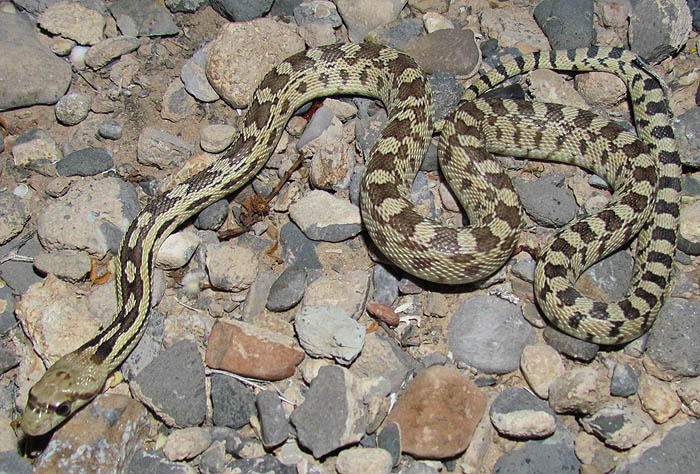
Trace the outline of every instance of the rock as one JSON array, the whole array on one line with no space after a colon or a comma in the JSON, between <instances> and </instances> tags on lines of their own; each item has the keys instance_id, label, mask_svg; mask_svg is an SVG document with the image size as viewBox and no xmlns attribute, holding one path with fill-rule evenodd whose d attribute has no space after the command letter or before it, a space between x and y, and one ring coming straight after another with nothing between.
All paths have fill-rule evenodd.
<instances>
[{"instance_id":1,"label":"rock","mask_svg":"<svg viewBox=\"0 0 700 474\"><path fill-rule=\"evenodd\" d=\"M283 271L271 286L266 306L270 311L280 312L289 310L298 304L303 297L306 288L307 276L306 271L295 266L290 266Z\"/></svg>"},{"instance_id":2,"label":"rock","mask_svg":"<svg viewBox=\"0 0 700 474\"><path fill-rule=\"evenodd\" d=\"M290 474L296 474L297 472L296 467L284 465L273 456L268 454L264 456L252 458L234 460L226 465L223 472L244 473L257 473Z\"/></svg>"},{"instance_id":3,"label":"rock","mask_svg":"<svg viewBox=\"0 0 700 474\"><path fill-rule=\"evenodd\" d=\"M365 335L365 328L347 315L343 310L333 306L306 306L296 315L294 325L301 345L307 353L315 357L333 358L340 364L349 365L357 356L362 349Z\"/></svg>"},{"instance_id":4,"label":"rock","mask_svg":"<svg viewBox=\"0 0 700 474\"><path fill-rule=\"evenodd\" d=\"M24 457L11 450L6 450L1 452L0 453L0 472L18 474L32 474L35 472L30 462Z\"/></svg>"},{"instance_id":5,"label":"rock","mask_svg":"<svg viewBox=\"0 0 700 474\"><path fill-rule=\"evenodd\" d=\"M591 367L580 367L569 371L557 378L551 383L549 391L549 404L556 413L565 413L588 414L592 413L600 406L607 392L607 387L603 377L597 370Z\"/></svg>"},{"instance_id":6,"label":"rock","mask_svg":"<svg viewBox=\"0 0 700 474\"><path fill-rule=\"evenodd\" d=\"M482 416L486 406L486 399L483 393L464 375L456 369L438 366L434 366L419 373L399 399L386 420L386 424L396 422L400 427L403 452L422 458L444 459L452 457L464 451L471 441L474 431Z\"/></svg>"},{"instance_id":7,"label":"rock","mask_svg":"<svg viewBox=\"0 0 700 474\"><path fill-rule=\"evenodd\" d=\"M39 472L83 472L106 471L110 470L123 471L134 454L144 449L149 432L151 420L149 413L141 404L124 395L104 394L99 396L67 421L53 436L46 449L36 461L33 467ZM82 453L78 457L74 453Z\"/></svg>"},{"instance_id":8,"label":"rock","mask_svg":"<svg viewBox=\"0 0 700 474\"><path fill-rule=\"evenodd\" d=\"M420 368L420 364L399 346L393 339L378 332L373 332L366 335L363 350L350 367L350 371L358 377L379 380L383 379L388 382L384 392L379 391L382 385L377 387L377 395L385 396L389 393L398 391L406 380L409 373L414 372Z\"/></svg>"},{"instance_id":9,"label":"rock","mask_svg":"<svg viewBox=\"0 0 700 474\"><path fill-rule=\"evenodd\" d=\"M389 306L391 306L398 297L398 288L399 280L396 275L396 271L382 264L376 264L373 271L372 281L374 289L372 296L373 301Z\"/></svg>"},{"instance_id":10,"label":"rock","mask_svg":"<svg viewBox=\"0 0 700 474\"><path fill-rule=\"evenodd\" d=\"M202 474L213 474L223 472L228 458L226 451L226 442L222 440L213 442L210 446L199 458L199 468Z\"/></svg>"},{"instance_id":11,"label":"rock","mask_svg":"<svg viewBox=\"0 0 700 474\"><path fill-rule=\"evenodd\" d=\"M697 471L695 451L700 441L700 422L694 421L688 421L673 428L661 439L653 437L635 448L634 454L630 456L616 468L616 473L625 474L650 474L662 472L671 472L679 474L691 474Z\"/></svg>"},{"instance_id":12,"label":"rock","mask_svg":"<svg viewBox=\"0 0 700 474\"><path fill-rule=\"evenodd\" d=\"M510 388L500 393L491 406L489 413L492 424L502 436L518 439L534 439L545 438L553 434L556 429L556 420L555 415L544 401L538 399L525 389L517 388Z\"/></svg>"},{"instance_id":13,"label":"rock","mask_svg":"<svg viewBox=\"0 0 700 474\"><path fill-rule=\"evenodd\" d=\"M201 102L213 102L219 99L219 96L207 80L206 73L206 64L209 51L209 43L202 47L188 60L183 64L180 75L182 81L187 92Z\"/></svg>"},{"instance_id":14,"label":"rock","mask_svg":"<svg viewBox=\"0 0 700 474\"><path fill-rule=\"evenodd\" d=\"M0 68L3 86L0 90L0 111L39 104L53 104L66 93L71 82L72 72L70 64L59 58L40 42L34 30L33 24L23 14L0 12L0 29L3 33L0 43L0 49L3 53L0 57Z\"/></svg>"},{"instance_id":15,"label":"rock","mask_svg":"<svg viewBox=\"0 0 700 474\"><path fill-rule=\"evenodd\" d=\"M615 364L611 381L610 392L612 396L621 397L628 397L636 393L639 384L638 375L634 369L629 364Z\"/></svg>"},{"instance_id":16,"label":"rock","mask_svg":"<svg viewBox=\"0 0 700 474\"><path fill-rule=\"evenodd\" d=\"M133 395L154 411L168 426L181 427L197 426L204 421L207 406L206 399L204 367L198 350L195 344L187 340L183 340L164 351L147 366L131 381L130 386ZM162 376L169 373L168 377Z\"/></svg>"},{"instance_id":17,"label":"rock","mask_svg":"<svg viewBox=\"0 0 700 474\"><path fill-rule=\"evenodd\" d=\"M344 312L353 319L358 319L362 313L369 291L369 276L365 270L357 270L342 274L333 274L318 278L306 287L303 304L308 307L315 306L332 306Z\"/></svg>"},{"instance_id":18,"label":"rock","mask_svg":"<svg viewBox=\"0 0 700 474\"><path fill-rule=\"evenodd\" d=\"M79 123L86 118L90 110L90 99L87 95L79 93L72 93L64 96L57 102L55 109L56 117L60 123L70 126Z\"/></svg>"},{"instance_id":19,"label":"rock","mask_svg":"<svg viewBox=\"0 0 700 474\"><path fill-rule=\"evenodd\" d=\"M290 426L285 414L279 395L275 392L270 390L264 390L259 392L256 398L256 404L260 421L263 444L267 449L278 446L287 440L290 434Z\"/></svg>"},{"instance_id":20,"label":"rock","mask_svg":"<svg viewBox=\"0 0 700 474\"><path fill-rule=\"evenodd\" d=\"M307 392L303 403L294 410L291 416L291 421L296 428L299 443L311 451L314 457L318 459L339 448L359 441L363 435L365 430L364 426L365 408L361 401L358 384L354 376L347 370L337 366L327 366L320 369L318 375L312 382Z\"/></svg>"},{"instance_id":21,"label":"rock","mask_svg":"<svg viewBox=\"0 0 700 474\"><path fill-rule=\"evenodd\" d=\"M190 260L194 254L200 243L200 237L193 231L184 230L169 235L158 250L155 262L156 267L165 270L173 270L184 267Z\"/></svg>"},{"instance_id":22,"label":"rock","mask_svg":"<svg viewBox=\"0 0 700 474\"><path fill-rule=\"evenodd\" d=\"M211 436L208 430L200 427L192 427L172 431L163 445L163 452L168 460L173 461L179 461L191 459L197 456L206 450L212 442Z\"/></svg>"},{"instance_id":23,"label":"rock","mask_svg":"<svg viewBox=\"0 0 700 474\"><path fill-rule=\"evenodd\" d=\"M12 149L13 158L15 166L25 166L31 163L39 163L44 162L53 163L58 161L62 155L54 139L41 129L31 129L26 131L16 139Z\"/></svg>"},{"instance_id":24,"label":"rock","mask_svg":"<svg viewBox=\"0 0 700 474\"><path fill-rule=\"evenodd\" d=\"M363 448L357 447L341 451L336 461L336 471L340 474L362 474L366 473L387 474L391 473L392 465L391 455L383 449L377 448Z\"/></svg>"},{"instance_id":25,"label":"rock","mask_svg":"<svg viewBox=\"0 0 700 474\"><path fill-rule=\"evenodd\" d=\"M250 325L242 322L232 323L218 322L210 333L207 345L206 362L208 367L225 370L244 376L265 380L279 380L289 377L294 374L295 368L304 358L304 354L296 345L292 339L263 328Z\"/></svg>"},{"instance_id":26,"label":"rock","mask_svg":"<svg viewBox=\"0 0 700 474\"><path fill-rule=\"evenodd\" d=\"M361 42L366 35L377 27L384 25L398 18L400 12L407 0L382 0L378 1L366 0L353 1L351 0L340 0L336 2L336 7L345 24L348 29L349 36L352 42Z\"/></svg>"},{"instance_id":27,"label":"rock","mask_svg":"<svg viewBox=\"0 0 700 474\"><path fill-rule=\"evenodd\" d=\"M426 72L430 74L440 71L448 72L462 76L469 76L473 74L478 66L480 57L472 30L444 29L423 36L415 37L410 39L402 46L402 50L414 58L421 68Z\"/></svg>"},{"instance_id":28,"label":"rock","mask_svg":"<svg viewBox=\"0 0 700 474\"><path fill-rule=\"evenodd\" d=\"M211 283L215 288L227 291L233 291L237 292L249 288L257 276L258 266L258 262L256 254L248 248L241 245L237 245L231 242L223 242L223 243L207 246L207 252L206 263Z\"/></svg>"},{"instance_id":29,"label":"rock","mask_svg":"<svg viewBox=\"0 0 700 474\"><path fill-rule=\"evenodd\" d=\"M249 387L240 382L234 378L225 375L213 374L211 378L212 387L211 394L213 414L212 419L215 426L225 426L235 429L239 429L246 425L250 422L250 418L255 415L255 403L254 398Z\"/></svg>"},{"instance_id":30,"label":"rock","mask_svg":"<svg viewBox=\"0 0 700 474\"><path fill-rule=\"evenodd\" d=\"M95 70L99 69L108 64L115 59L137 49L140 44L137 38L133 36L118 36L113 38L109 38L100 42L88 50L85 54L84 60L86 65Z\"/></svg>"},{"instance_id":31,"label":"rock","mask_svg":"<svg viewBox=\"0 0 700 474\"><path fill-rule=\"evenodd\" d=\"M694 378L692 379L688 379L681 382L676 386L676 392L686 406L695 417L700 417L700 378Z\"/></svg>"},{"instance_id":32,"label":"rock","mask_svg":"<svg viewBox=\"0 0 700 474\"><path fill-rule=\"evenodd\" d=\"M660 1L642 1L633 3L629 27L629 41L631 50L650 62L657 63L674 53L686 44L691 28L692 19L687 3L675 0L664 0Z\"/></svg>"},{"instance_id":33,"label":"rock","mask_svg":"<svg viewBox=\"0 0 700 474\"><path fill-rule=\"evenodd\" d=\"M667 383L659 380L647 374L642 374L639 381L639 397L643 410L653 418L656 423L664 423L674 416L681 408L681 402L673 389L669 387Z\"/></svg>"},{"instance_id":34,"label":"rock","mask_svg":"<svg viewBox=\"0 0 700 474\"><path fill-rule=\"evenodd\" d=\"M538 4L533 13L535 19L547 36L554 50L562 49L583 48L591 46L595 40L595 33L593 27L593 0L576 1L564 0L544 0Z\"/></svg>"},{"instance_id":35,"label":"rock","mask_svg":"<svg viewBox=\"0 0 700 474\"><path fill-rule=\"evenodd\" d=\"M179 30L168 11L160 5L153 1L149 0L120 0L110 5L109 9L112 15L115 19L119 28L124 34L132 36L165 36L178 34Z\"/></svg>"},{"instance_id":36,"label":"rock","mask_svg":"<svg viewBox=\"0 0 700 474\"><path fill-rule=\"evenodd\" d=\"M105 19L99 12L81 5L67 2L63 2L50 6L38 19L39 24L43 29L55 34L74 40L79 44L86 45L94 45L103 39L103 31L105 27Z\"/></svg>"},{"instance_id":37,"label":"rock","mask_svg":"<svg viewBox=\"0 0 700 474\"><path fill-rule=\"evenodd\" d=\"M494 296L477 296L460 305L453 316L448 327L448 343L455 360L468 364L483 372L500 374L517 370L524 346L536 343L536 335L534 330L523 318L520 309L514 305Z\"/></svg>"},{"instance_id":38,"label":"rock","mask_svg":"<svg viewBox=\"0 0 700 474\"><path fill-rule=\"evenodd\" d=\"M620 408L612 406L602 408L591 415L581 419L581 423L585 430L589 433L595 434L607 445L620 450L626 450L637 445L652 434L653 426L651 422L640 413L635 412L627 408Z\"/></svg>"},{"instance_id":39,"label":"rock","mask_svg":"<svg viewBox=\"0 0 700 474\"><path fill-rule=\"evenodd\" d=\"M646 348L646 353L659 368L674 377L695 377L700 375L700 347L687 335L699 333L700 329L700 303L676 298L668 298L665 303L651 329Z\"/></svg>"},{"instance_id":40,"label":"rock","mask_svg":"<svg viewBox=\"0 0 700 474\"><path fill-rule=\"evenodd\" d=\"M8 242L22 231L30 217L27 211L24 200L10 193L2 193L0 196L0 208L4 210L0 217L0 245Z\"/></svg>"},{"instance_id":41,"label":"rock","mask_svg":"<svg viewBox=\"0 0 700 474\"><path fill-rule=\"evenodd\" d=\"M571 221L576 216L577 206L574 196L570 189L563 185L563 177L559 175L546 175L541 178L530 181L525 181L519 178L513 179L513 184L527 213L539 224L552 227L560 227Z\"/></svg>"},{"instance_id":42,"label":"rock","mask_svg":"<svg viewBox=\"0 0 700 474\"><path fill-rule=\"evenodd\" d=\"M574 474L579 473L581 464L577 458L572 447L565 444L552 444L541 442L533 442L525 444L522 448L511 451L503 455L497 460L492 472L495 474L514 474L523 472L523 466L527 466L528 472L539 473L569 473Z\"/></svg>"},{"instance_id":43,"label":"rock","mask_svg":"<svg viewBox=\"0 0 700 474\"><path fill-rule=\"evenodd\" d=\"M262 18L245 22L230 23L223 25L217 38L211 43L206 68L207 76L212 87L231 107L240 108L246 107L254 90L267 72L285 58L304 49L304 42L293 29L270 18ZM248 54L251 51L259 51L263 49L267 52L264 56ZM239 44L246 44L247 49L240 49Z\"/></svg>"},{"instance_id":44,"label":"rock","mask_svg":"<svg viewBox=\"0 0 700 474\"><path fill-rule=\"evenodd\" d=\"M9 288L16 294L24 294L32 284L43 281L35 272L31 263L27 262L9 260L0 264L0 277ZM43 249L35 233L27 240L22 239L19 243L12 241L6 244L9 248L5 247L6 250L10 250L18 254L32 258L38 255ZM11 315L12 324L14 324L14 317ZM0 314L5 314L1 310Z\"/></svg>"},{"instance_id":45,"label":"rock","mask_svg":"<svg viewBox=\"0 0 700 474\"><path fill-rule=\"evenodd\" d=\"M196 104L195 100L186 90L181 80L176 78L170 83L163 96L161 114L161 118L173 122L181 121L189 117Z\"/></svg>"},{"instance_id":46,"label":"rock","mask_svg":"<svg viewBox=\"0 0 700 474\"><path fill-rule=\"evenodd\" d=\"M137 149L137 158L140 164L154 166L160 169L171 167L180 167L191 155L193 151L193 145L169 133L151 128L152 127L145 127L139 137Z\"/></svg>"},{"instance_id":47,"label":"rock","mask_svg":"<svg viewBox=\"0 0 700 474\"><path fill-rule=\"evenodd\" d=\"M308 270L320 269L322 266L316 252L316 242L306 237L302 231L292 222L289 222L282 227L280 234L280 244L282 248L282 257L285 261L298 267Z\"/></svg>"},{"instance_id":48,"label":"rock","mask_svg":"<svg viewBox=\"0 0 700 474\"><path fill-rule=\"evenodd\" d=\"M519 8L512 6L495 9L484 9L480 14L481 31L486 37L498 39L498 44L503 48L522 45L533 50L546 50L550 49L548 40L537 24L531 13L524 11Z\"/></svg>"},{"instance_id":49,"label":"rock","mask_svg":"<svg viewBox=\"0 0 700 474\"><path fill-rule=\"evenodd\" d=\"M520 368L526 381L532 389L540 398L545 399L549 398L549 389L553 380L564 373L564 365L560 357L552 347L545 344L536 344L524 347L520 361Z\"/></svg>"},{"instance_id":50,"label":"rock","mask_svg":"<svg viewBox=\"0 0 700 474\"><path fill-rule=\"evenodd\" d=\"M52 274L63 280L71 282L77 282L83 279L91 270L91 264L89 256L83 252L65 251L60 252L50 252L52 253L43 252L34 258L34 265L37 269L46 274Z\"/></svg>"},{"instance_id":51,"label":"rock","mask_svg":"<svg viewBox=\"0 0 700 474\"><path fill-rule=\"evenodd\" d=\"M552 347L561 353L572 358L586 362L592 361L598 352L599 346L596 344L575 338L550 326L546 326L543 333L545 341Z\"/></svg>"},{"instance_id":52,"label":"rock","mask_svg":"<svg viewBox=\"0 0 700 474\"><path fill-rule=\"evenodd\" d=\"M313 240L318 240L330 242L340 242L356 236L362 229L359 208L349 202L335 197L329 193L315 189L290 207L290 217L302 230L307 237Z\"/></svg>"},{"instance_id":53,"label":"rock","mask_svg":"<svg viewBox=\"0 0 700 474\"><path fill-rule=\"evenodd\" d=\"M168 9L172 12L194 13L203 7L209 2L206 0L165 0L165 4Z\"/></svg>"},{"instance_id":54,"label":"rock","mask_svg":"<svg viewBox=\"0 0 700 474\"><path fill-rule=\"evenodd\" d=\"M229 203L226 199L222 199L213 203L198 213L197 217L194 222L194 226L198 229L203 230L217 230L221 228L227 217L229 209Z\"/></svg>"},{"instance_id":55,"label":"rock","mask_svg":"<svg viewBox=\"0 0 700 474\"><path fill-rule=\"evenodd\" d=\"M128 474L147 473L145 472L153 473L184 474L194 474L195 471L189 466L181 463L171 462L166 459L162 451L148 450L141 450L134 455L129 466Z\"/></svg>"},{"instance_id":56,"label":"rock","mask_svg":"<svg viewBox=\"0 0 700 474\"><path fill-rule=\"evenodd\" d=\"M236 135L236 128L230 125L224 124L212 124L201 129L200 136L200 145L204 151L212 153L218 153L223 151L231 145Z\"/></svg>"},{"instance_id":57,"label":"rock","mask_svg":"<svg viewBox=\"0 0 700 474\"><path fill-rule=\"evenodd\" d=\"M211 7L224 17L234 22L246 22L260 17L269 11L273 3L273 0L259 0L255 1L247 0L210 0Z\"/></svg>"},{"instance_id":58,"label":"rock","mask_svg":"<svg viewBox=\"0 0 700 474\"><path fill-rule=\"evenodd\" d=\"M86 148L81 150L75 151L67 155L56 164L56 171L59 176L94 176L102 173L110 169L114 166L114 162L111 153L107 150L103 148Z\"/></svg>"},{"instance_id":59,"label":"rock","mask_svg":"<svg viewBox=\"0 0 700 474\"><path fill-rule=\"evenodd\" d=\"M401 441L400 428L397 423L390 423L380 431L377 437L377 447L381 448L389 453L391 457L392 466L395 467L399 464L402 450L401 447Z\"/></svg>"},{"instance_id":60,"label":"rock","mask_svg":"<svg viewBox=\"0 0 700 474\"><path fill-rule=\"evenodd\" d=\"M95 180L89 179L77 181L64 196L46 205L38 220L38 234L42 244L48 250L83 250L100 259L109 251L116 255L126 226L137 216L140 206L136 193L132 185L115 178L108 177Z\"/></svg>"}]
</instances>

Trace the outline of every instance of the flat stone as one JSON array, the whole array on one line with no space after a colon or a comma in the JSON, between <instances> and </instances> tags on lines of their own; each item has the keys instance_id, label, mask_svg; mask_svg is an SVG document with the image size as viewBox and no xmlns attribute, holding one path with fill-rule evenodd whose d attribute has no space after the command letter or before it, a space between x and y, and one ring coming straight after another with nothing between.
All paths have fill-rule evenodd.
<instances>
[{"instance_id":1,"label":"flat stone","mask_svg":"<svg viewBox=\"0 0 700 474\"><path fill-rule=\"evenodd\" d=\"M264 380L279 380L289 377L294 374L295 368L304 358L304 352L299 349L292 339L273 332L267 329L241 322L233 323L218 322L211 331L207 344L206 363L208 367L226 370L243 376L256 378Z\"/></svg>"},{"instance_id":2,"label":"flat stone","mask_svg":"<svg viewBox=\"0 0 700 474\"><path fill-rule=\"evenodd\" d=\"M356 236L362 229L360 214L359 208L348 201L340 199L324 191L316 190L309 193L290 207L290 217L302 230L307 237L313 240L318 240L330 242L339 242Z\"/></svg>"},{"instance_id":3,"label":"flat stone","mask_svg":"<svg viewBox=\"0 0 700 474\"><path fill-rule=\"evenodd\" d=\"M477 425L482 418L486 405L486 397L470 379L456 369L439 366L434 366L419 373L399 399L385 423L396 422L400 427L403 452L422 458L444 459L453 457L464 451L469 445Z\"/></svg>"},{"instance_id":4,"label":"flat stone","mask_svg":"<svg viewBox=\"0 0 700 474\"><path fill-rule=\"evenodd\" d=\"M168 11L157 3L151 0L119 0L110 5L110 11L116 20L119 28L123 33L132 36L165 36L178 34L179 30Z\"/></svg>"},{"instance_id":5,"label":"flat stone","mask_svg":"<svg viewBox=\"0 0 700 474\"><path fill-rule=\"evenodd\" d=\"M111 169L114 165L112 154L107 150L103 148L86 148L81 150L75 151L67 155L56 164L56 170L59 176L92 176L97 175Z\"/></svg>"},{"instance_id":6,"label":"flat stone","mask_svg":"<svg viewBox=\"0 0 700 474\"><path fill-rule=\"evenodd\" d=\"M15 166L25 166L31 163L39 163L43 162L52 163L57 162L62 156L62 155L54 139L43 130L39 129L31 129L26 131L16 139L12 151Z\"/></svg>"},{"instance_id":7,"label":"flat stone","mask_svg":"<svg viewBox=\"0 0 700 474\"><path fill-rule=\"evenodd\" d=\"M553 434L556 429L556 416L546 403L532 395L529 391L521 388L509 388L500 393L492 404L489 412L491 421L498 432L505 437L520 439L534 439L545 438Z\"/></svg>"},{"instance_id":8,"label":"flat stone","mask_svg":"<svg viewBox=\"0 0 700 474\"><path fill-rule=\"evenodd\" d=\"M607 445L620 450L627 450L637 445L652 434L653 429L653 423L640 412L636 412L628 408L622 408L611 406L602 408L591 415L581 419L581 424L588 433L593 433L598 437Z\"/></svg>"},{"instance_id":9,"label":"flat stone","mask_svg":"<svg viewBox=\"0 0 700 474\"><path fill-rule=\"evenodd\" d=\"M85 55L85 64L93 69L99 69L106 65L115 59L121 56L137 49L140 45L139 40L133 36L119 36L104 40L89 49Z\"/></svg>"},{"instance_id":10,"label":"flat stone","mask_svg":"<svg viewBox=\"0 0 700 474\"><path fill-rule=\"evenodd\" d=\"M341 309L331 306L306 306L296 315L294 324L300 343L306 352L315 357L334 358L338 363L349 365L357 356L362 349L365 335L365 327L357 322Z\"/></svg>"},{"instance_id":11,"label":"flat stone","mask_svg":"<svg viewBox=\"0 0 700 474\"><path fill-rule=\"evenodd\" d=\"M255 415L255 400L250 388L234 378L221 374L213 374L211 378L212 420L215 426L224 426L235 429L239 429L246 425L250 422L250 418Z\"/></svg>"},{"instance_id":12,"label":"flat stone","mask_svg":"<svg viewBox=\"0 0 700 474\"><path fill-rule=\"evenodd\" d=\"M40 26L44 29L50 32L73 40L82 45L92 45L97 43L103 39L103 31L105 27L105 19L99 12L76 3L62 2L50 6L38 19Z\"/></svg>"}]
</instances>

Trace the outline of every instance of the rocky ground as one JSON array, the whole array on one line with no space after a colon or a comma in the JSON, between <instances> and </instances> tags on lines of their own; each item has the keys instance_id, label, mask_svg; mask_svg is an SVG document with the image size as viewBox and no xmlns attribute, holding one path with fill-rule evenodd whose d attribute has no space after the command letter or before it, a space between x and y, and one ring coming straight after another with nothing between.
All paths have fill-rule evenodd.
<instances>
[{"instance_id":1,"label":"rocky ground","mask_svg":"<svg viewBox=\"0 0 700 474\"><path fill-rule=\"evenodd\" d=\"M700 96L698 91L700 6L698 1L670 0L520 0L244 1L206 0L19 0L0 2L0 294L0 472L239 472L312 473L563 472L694 473L700 437L700 300L698 291L700 242ZM528 215L518 252L503 269L483 283L453 288L427 284L405 275L378 256L363 229L357 205L363 162L386 115L379 103L363 98L325 98L293 117L271 159L250 185L207 208L172 235L158 252L150 321L145 336L104 393L49 437L22 441L10 426L23 410L28 390L48 364L94 335L115 313L113 262L125 228L150 198L212 162L232 142L256 84L274 64L305 47L366 38L410 53L431 76L439 117L455 106L465 79L490 68L500 55L594 44L627 46L647 59L667 82L684 164L682 227L673 289L651 333L623 347L601 347L569 338L548 326L533 299L534 257L554 229L601 207L611 195L604 181L576 167L503 157ZM510 93L587 108L632 128L623 84L605 73L570 75L538 70L514 81ZM435 142L411 190L419 209L444 223L462 224L461 210L437 170ZM591 268L577 283L583 292L608 300L623 295L634 266L630 250L624 249ZM245 220L260 201L269 212L259 223Z\"/></svg>"}]
</instances>

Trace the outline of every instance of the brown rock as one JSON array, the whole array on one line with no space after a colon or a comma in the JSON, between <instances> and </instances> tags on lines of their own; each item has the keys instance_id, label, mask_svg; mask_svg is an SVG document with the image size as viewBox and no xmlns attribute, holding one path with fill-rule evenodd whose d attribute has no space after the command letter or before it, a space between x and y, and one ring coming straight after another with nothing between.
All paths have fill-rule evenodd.
<instances>
[{"instance_id":1,"label":"brown rock","mask_svg":"<svg viewBox=\"0 0 700 474\"><path fill-rule=\"evenodd\" d=\"M241 375L266 380L279 380L289 377L294 374L295 368L304 358L304 353L291 339L267 329L240 322L234 324L218 322L213 328L209 337L206 355L206 365L212 368L226 370Z\"/></svg>"},{"instance_id":2,"label":"brown rock","mask_svg":"<svg viewBox=\"0 0 700 474\"><path fill-rule=\"evenodd\" d=\"M681 410L681 401L677 395L668 383L661 381L647 374L643 374L640 378L639 383L638 395L643 409L652 417L655 422L660 424L666 422Z\"/></svg>"},{"instance_id":3,"label":"brown rock","mask_svg":"<svg viewBox=\"0 0 700 474\"><path fill-rule=\"evenodd\" d=\"M98 397L75 415L55 434L34 466L36 473L79 472L122 472L128 470L128 464L135 453L144 449L151 418L147 410L143 405L124 395L106 394Z\"/></svg>"},{"instance_id":4,"label":"brown rock","mask_svg":"<svg viewBox=\"0 0 700 474\"><path fill-rule=\"evenodd\" d=\"M420 458L442 459L452 457L464 451L471 441L475 429L482 417L486 406L486 398L473 382L456 369L442 366L434 366L419 373L401 397L386 420L386 424L396 422L401 429L402 451Z\"/></svg>"},{"instance_id":5,"label":"brown rock","mask_svg":"<svg viewBox=\"0 0 700 474\"><path fill-rule=\"evenodd\" d=\"M371 315L384 322L390 326L396 326L399 324L400 320L399 316L391 307L374 301L369 301L366 306L366 311Z\"/></svg>"},{"instance_id":6,"label":"brown rock","mask_svg":"<svg viewBox=\"0 0 700 474\"><path fill-rule=\"evenodd\" d=\"M480 53L475 41L473 32L469 30L443 29L424 36L410 38L402 48L408 54L416 60L423 70L429 73L440 71L447 71L459 75L472 75L480 62Z\"/></svg>"}]
</instances>

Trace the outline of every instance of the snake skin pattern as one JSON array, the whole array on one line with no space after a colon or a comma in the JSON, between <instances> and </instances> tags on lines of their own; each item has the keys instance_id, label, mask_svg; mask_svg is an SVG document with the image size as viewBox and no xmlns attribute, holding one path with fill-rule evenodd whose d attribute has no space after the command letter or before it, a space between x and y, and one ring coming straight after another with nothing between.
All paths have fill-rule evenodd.
<instances>
[{"instance_id":1,"label":"snake skin pattern","mask_svg":"<svg viewBox=\"0 0 700 474\"><path fill-rule=\"evenodd\" d=\"M51 430L100 393L109 374L121 364L141 337L150 308L153 256L165 238L189 217L242 186L260 170L275 147L290 116L301 105L317 97L342 94L364 95L382 100L389 117L372 151L362 183L361 209L365 225L377 246L401 268L426 280L455 283L479 280L499 268L511 255L523 222L519 202L508 178L482 146L498 152L539 157L585 165L604 176L616 189L610 207L568 227L553 240L537 266L536 297L549 317L566 332L585 339L611 343L632 339L649 327L661 305L673 263L677 222L680 166L670 126L662 82L631 53L618 49L595 49L533 54L507 62L490 74L474 81L465 94L466 101L444 125L440 148L452 154L443 160L444 173L460 194L472 226L459 230L440 226L416 213L407 193L432 134L433 105L427 79L411 58L390 48L367 43L333 45L304 51L283 61L267 74L253 96L240 136L225 155L208 168L149 202L129 227L120 247L117 280L118 314L102 332L81 347L57 361L30 391L21 426L27 435L39 435ZM611 71L628 82L638 131L646 146L625 131L584 111L557 105L535 105L522 102L472 99L507 77L538 68ZM640 230L635 277L626 300L611 304L589 302L572 287L577 275L594 260L608 253ZM464 163L467 153L474 153L473 162Z\"/></svg>"}]
</instances>

